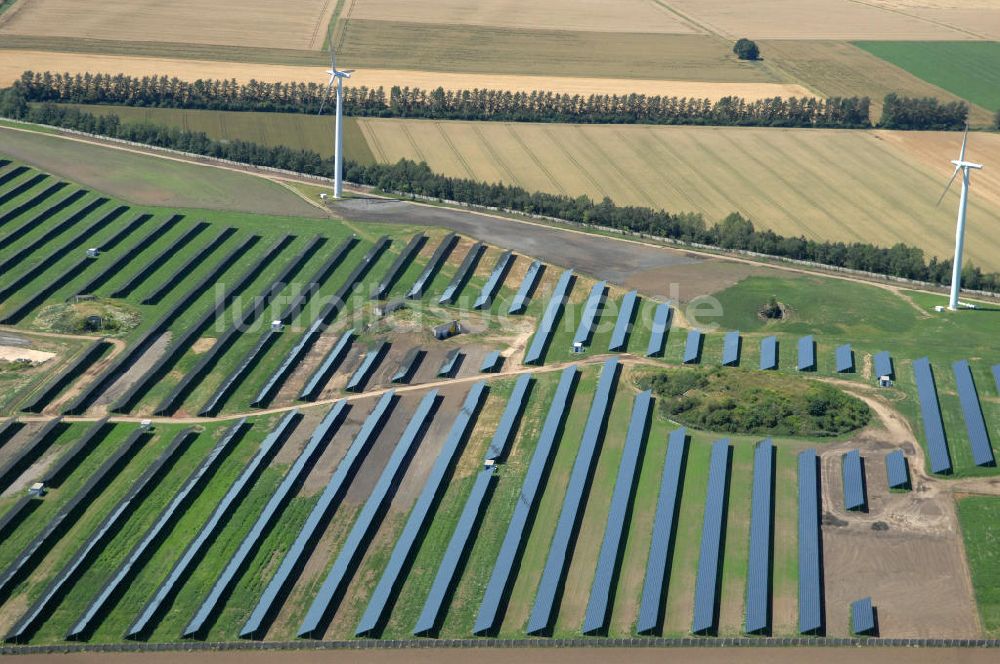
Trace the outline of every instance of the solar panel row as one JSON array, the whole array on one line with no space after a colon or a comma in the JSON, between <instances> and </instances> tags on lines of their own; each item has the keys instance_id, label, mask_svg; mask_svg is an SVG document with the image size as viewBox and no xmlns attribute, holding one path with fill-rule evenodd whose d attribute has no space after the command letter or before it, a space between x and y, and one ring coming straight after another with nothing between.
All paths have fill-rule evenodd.
<instances>
[{"instance_id":1,"label":"solar panel row","mask_svg":"<svg viewBox=\"0 0 1000 664\"><path fill-rule=\"evenodd\" d=\"M442 364L437 373L437 377L452 377L456 371L459 364L464 358L461 350L456 348L450 351L446 356Z\"/></svg>"},{"instance_id":2,"label":"solar panel row","mask_svg":"<svg viewBox=\"0 0 1000 664\"><path fill-rule=\"evenodd\" d=\"M160 241L165 234L182 219L183 215L173 215L139 239L130 247L122 251L99 273L93 277L77 291L76 295L91 294L117 275L136 258L147 247L153 246ZM199 222L190 228L189 232L196 236L210 226L205 222ZM153 215L142 215L149 218Z\"/></svg>"},{"instance_id":3,"label":"solar panel row","mask_svg":"<svg viewBox=\"0 0 1000 664\"><path fill-rule=\"evenodd\" d=\"M336 608L346 586L353 574L356 561L366 550L371 534L380 524L383 511L407 465L407 461L418 444L426 425L432 416L438 397L438 390L433 390L424 396L396 445L376 484L357 517L354 524L323 583L313 600L298 630L298 636L305 638L321 638L325 620Z\"/></svg>"},{"instance_id":4,"label":"solar panel row","mask_svg":"<svg viewBox=\"0 0 1000 664\"><path fill-rule=\"evenodd\" d=\"M4 466L0 470L0 492L10 487L27 468L37 461L52 444L62 431L63 425L61 418L55 418L43 424L19 450L12 455Z\"/></svg>"},{"instance_id":5,"label":"solar panel row","mask_svg":"<svg viewBox=\"0 0 1000 664\"><path fill-rule=\"evenodd\" d=\"M103 338L90 345L62 371L49 382L41 391L35 399L21 408L21 412L41 413L52 400L74 381L97 362L112 345Z\"/></svg>"},{"instance_id":6,"label":"solar panel row","mask_svg":"<svg viewBox=\"0 0 1000 664\"><path fill-rule=\"evenodd\" d=\"M419 366L427 352L418 347L410 349L405 355L398 368L391 378L391 383L405 383L410 380Z\"/></svg>"},{"instance_id":7,"label":"solar panel row","mask_svg":"<svg viewBox=\"0 0 1000 664\"><path fill-rule=\"evenodd\" d=\"M1000 393L1000 364L992 366L992 371L994 379L996 386L997 392Z\"/></svg>"},{"instance_id":8,"label":"solar panel row","mask_svg":"<svg viewBox=\"0 0 1000 664\"><path fill-rule=\"evenodd\" d=\"M79 439L66 451L61 453L57 461L43 470L35 476L38 482L42 482L48 487L58 486L67 474L76 468L82 454L88 453L106 437L113 427L109 422L109 417L104 417L89 427Z\"/></svg>"},{"instance_id":9,"label":"solar panel row","mask_svg":"<svg viewBox=\"0 0 1000 664\"><path fill-rule=\"evenodd\" d=\"M778 361L778 339L774 336L769 336L761 340L760 370L772 370L777 369Z\"/></svg>"},{"instance_id":10,"label":"solar panel row","mask_svg":"<svg viewBox=\"0 0 1000 664\"><path fill-rule=\"evenodd\" d=\"M142 304L151 305L157 304L179 284L186 276L190 274L200 265L207 261L230 237L236 233L236 227L224 227L211 241L206 243L171 275L159 280L156 289L142 300ZM144 263L143 271L148 276L153 274L173 256L177 246L171 245Z\"/></svg>"},{"instance_id":11,"label":"solar panel row","mask_svg":"<svg viewBox=\"0 0 1000 664\"><path fill-rule=\"evenodd\" d=\"M544 351L550 339L556 320L561 312L573 282L573 270L565 270L559 278L542 318L524 358L524 364L535 364L540 362Z\"/></svg>"},{"instance_id":12,"label":"solar panel row","mask_svg":"<svg viewBox=\"0 0 1000 664\"><path fill-rule=\"evenodd\" d=\"M155 522L145 533L141 541L132 548L124 562L119 566L112 577L97 594L67 634L66 639L78 639L87 638L100 622L113 599L140 568L157 544L162 533L173 525L183 512L182 508L201 490L224 457L250 426L244 417L225 432L220 440L195 469L169 503L158 515Z\"/></svg>"},{"instance_id":13,"label":"solar panel row","mask_svg":"<svg viewBox=\"0 0 1000 664\"><path fill-rule=\"evenodd\" d=\"M54 609L72 587L79 576L107 544L159 480L166 461L150 466L130 488L129 493L116 504L113 510L109 512L83 544L78 548L71 559L47 585L41 595L6 635L5 640L17 642L30 638L44 616ZM186 442L198 435L189 428L180 432L171 440L164 455L169 459L173 459L179 449L186 446Z\"/></svg>"},{"instance_id":14,"label":"solar panel row","mask_svg":"<svg viewBox=\"0 0 1000 664\"><path fill-rule=\"evenodd\" d=\"M351 329L343 333L336 343L324 357L321 363L309 378L298 398L302 400L312 401L317 399L332 374L345 358L353 339L356 334L355 330Z\"/></svg>"},{"instance_id":15,"label":"solar panel row","mask_svg":"<svg viewBox=\"0 0 1000 664\"><path fill-rule=\"evenodd\" d=\"M798 344L797 370L802 371L812 371L816 369L816 344L813 335L808 335L799 339Z\"/></svg>"},{"instance_id":16,"label":"solar panel row","mask_svg":"<svg viewBox=\"0 0 1000 664\"><path fill-rule=\"evenodd\" d=\"M487 467L479 472L445 552L420 615L412 631L415 636L434 632L439 625L446 599L454 585L459 568L471 545L471 539L482 515L494 477L493 467Z\"/></svg>"},{"instance_id":17,"label":"solar panel row","mask_svg":"<svg viewBox=\"0 0 1000 664\"><path fill-rule=\"evenodd\" d=\"M714 631L717 627L717 602L720 590L719 565L722 553L721 547L728 490L729 472L729 463L731 451L728 439L721 439L712 444L706 502L705 507L700 552L695 586L694 613L691 631L696 634L702 634Z\"/></svg>"},{"instance_id":18,"label":"solar panel row","mask_svg":"<svg viewBox=\"0 0 1000 664\"><path fill-rule=\"evenodd\" d=\"M422 272L409 290L406 297L409 299L417 299L423 296L426 290L444 262L444 261L455 245L458 239L456 233L450 233L443 238L441 242L435 250Z\"/></svg>"},{"instance_id":19,"label":"solar panel row","mask_svg":"<svg viewBox=\"0 0 1000 664\"><path fill-rule=\"evenodd\" d=\"M85 190L77 190L0 238L0 249L5 249L49 219L72 205L89 193ZM0 272L6 272L22 262L40 248L57 237L84 218L85 215L77 213L45 230L44 234L19 249L0 264ZM96 199L83 209L89 209L88 214L108 200Z\"/></svg>"},{"instance_id":20,"label":"solar panel row","mask_svg":"<svg viewBox=\"0 0 1000 664\"><path fill-rule=\"evenodd\" d=\"M149 436L140 428L136 428L118 448L102 464L100 468L89 477L86 484L71 497L45 526L43 530L26 545L22 546L16 558L0 574L0 599L6 598L17 583L21 581L91 504L93 500L117 474L121 461L130 455L142 444L148 441ZM167 460L173 456L161 456Z\"/></svg>"},{"instance_id":21,"label":"solar panel row","mask_svg":"<svg viewBox=\"0 0 1000 664\"><path fill-rule=\"evenodd\" d=\"M578 374L576 366L569 366L562 371L558 385L544 422L503 541L484 594L474 627L474 634L489 633L497 627L506 595L513 581L513 573L519 564L530 520L535 511L540 489L549 467L556 444L556 437L562 425Z\"/></svg>"},{"instance_id":22,"label":"solar panel row","mask_svg":"<svg viewBox=\"0 0 1000 664\"><path fill-rule=\"evenodd\" d=\"M247 463L238 477L230 486L194 539L189 544L126 633L126 638L139 638L147 634L152 629L154 620L172 599L217 535L219 529L225 525L250 488L272 457L283 444L301 416L296 409L284 416L274 429L262 440L256 454Z\"/></svg>"},{"instance_id":23,"label":"solar panel row","mask_svg":"<svg viewBox=\"0 0 1000 664\"><path fill-rule=\"evenodd\" d=\"M877 380L883 376L895 377L893 361L888 351L883 351L876 354L873 359L874 374Z\"/></svg>"},{"instance_id":24,"label":"solar panel row","mask_svg":"<svg viewBox=\"0 0 1000 664\"><path fill-rule=\"evenodd\" d=\"M366 609L355 630L355 635L359 636L378 631L399 589L406 577L409 564L434 514L464 443L475 422L478 411L487 390L485 382L476 382L468 393L404 526L396 541L388 562L377 585L371 595Z\"/></svg>"},{"instance_id":25,"label":"solar panel row","mask_svg":"<svg viewBox=\"0 0 1000 664\"><path fill-rule=\"evenodd\" d=\"M650 357L660 356L663 354L668 328L669 330L672 314L672 310L669 303L659 303L654 312L650 340L647 349L646 355Z\"/></svg>"},{"instance_id":26,"label":"solar panel row","mask_svg":"<svg viewBox=\"0 0 1000 664\"><path fill-rule=\"evenodd\" d=\"M507 447L512 440L515 429L527 404L527 398L535 379L529 374L525 373L519 376L515 383L511 394L507 400L507 404L492 438L484 460L489 461L494 461L501 458L505 455Z\"/></svg>"},{"instance_id":27,"label":"solar panel row","mask_svg":"<svg viewBox=\"0 0 1000 664\"><path fill-rule=\"evenodd\" d=\"M474 309L479 310L489 305L492 301L503 282L514 261L514 256L512 251L506 251L499 256L495 264L487 281L484 285L477 299L474 304Z\"/></svg>"},{"instance_id":28,"label":"solar panel row","mask_svg":"<svg viewBox=\"0 0 1000 664\"><path fill-rule=\"evenodd\" d=\"M394 391L390 390L381 397L352 441L295 539L282 559L277 570L262 593L253 611L240 632L240 638L262 638L266 623L276 612L285 593L289 588L301 566L315 546L325 527L343 496L358 467L371 447L396 401Z\"/></svg>"},{"instance_id":29,"label":"solar panel row","mask_svg":"<svg viewBox=\"0 0 1000 664\"><path fill-rule=\"evenodd\" d=\"M639 460L645 444L649 422L652 393L644 390L635 397L630 422L610 504L601 547L582 628L584 635L605 630L610 615L611 583L616 577L615 571L619 565L624 549L624 538L627 530L635 483L638 477Z\"/></svg>"},{"instance_id":30,"label":"solar panel row","mask_svg":"<svg viewBox=\"0 0 1000 664\"><path fill-rule=\"evenodd\" d=\"M543 265L541 261L535 260L529 267L508 310L508 314L514 315L523 313L527 305L528 298L534 290L541 275Z\"/></svg>"},{"instance_id":31,"label":"solar panel row","mask_svg":"<svg viewBox=\"0 0 1000 664\"><path fill-rule=\"evenodd\" d=\"M875 613L871 597L866 597L855 601L851 605L851 617L852 633L858 635L873 635L876 628Z\"/></svg>"},{"instance_id":32,"label":"solar panel row","mask_svg":"<svg viewBox=\"0 0 1000 664\"><path fill-rule=\"evenodd\" d=\"M901 489L910 487L910 477L906 458L902 450L895 450L886 455L885 459L888 487L891 489Z\"/></svg>"},{"instance_id":33,"label":"solar panel row","mask_svg":"<svg viewBox=\"0 0 1000 664\"><path fill-rule=\"evenodd\" d=\"M472 246L450 282L438 300L439 304L452 304L458 296L460 292L467 282L475 268L482 254L485 249L485 245L481 242L477 242Z\"/></svg>"},{"instance_id":34,"label":"solar panel row","mask_svg":"<svg viewBox=\"0 0 1000 664\"><path fill-rule=\"evenodd\" d=\"M502 357L499 350L494 350L487 354L481 363L479 371L482 373L493 373L499 370L502 363Z\"/></svg>"},{"instance_id":35,"label":"solar panel row","mask_svg":"<svg viewBox=\"0 0 1000 664\"><path fill-rule=\"evenodd\" d=\"M741 338L739 331L730 331L725 335L724 340L722 365L726 366L733 366L738 364L740 360Z\"/></svg>"},{"instance_id":36,"label":"solar panel row","mask_svg":"<svg viewBox=\"0 0 1000 664\"><path fill-rule=\"evenodd\" d=\"M935 473L951 473L952 467L947 442L945 435L932 368L928 359L924 357L914 361L912 365L917 385L926 442L929 452L931 471Z\"/></svg>"},{"instance_id":37,"label":"solar panel row","mask_svg":"<svg viewBox=\"0 0 1000 664\"><path fill-rule=\"evenodd\" d=\"M835 352L835 368L838 373L849 373L854 371L855 366L853 349L850 344L845 344L838 347Z\"/></svg>"},{"instance_id":38,"label":"solar panel row","mask_svg":"<svg viewBox=\"0 0 1000 664\"><path fill-rule=\"evenodd\" d=\"M37 173L29 179L19 183L15 186L0 194L0 205L4 204L36 186L43 181L48 178L48 174ZM64 187L64 183L60 183Z\"/></svg>"},{"instance_id":39,"label":"solar panel row","mask_svg":"<svg viewBox=\"0 0 1000 664\"><path fill-rule=\"evenodd\" d=\"M754 462L751 509L745 621L745 631L751 634L768 632L770 628L771 602L771 576L774 488L774 469L775 447L771 440L767 439L756 444L754 451Z\"/></svg>"},{"instance_id":40,"label":"solar panel row","mask_svg":"<svg viewBox=\"0 0 1000 664\"><path fill-rule=\"evenodd\" d=\"M641 634L658 631L662 623L667 588L669 583L667 566L676 536L676 525L679 509L687 442L686 429L682 427L672 431L669 437L659 491L638 619L636 625L636 631Z\"/></svg>"},{"instance_id":41,"label":"solar panel row","mask_svg":"<svg viewBox=\"0 0 1000 664\"><path fill-rule=\"evenodd\" d=\"M619 312L609 345L609 351L614 352L620 352L624 351L635 313L638 299L637 291L632 290L624 296L620 306Z\"/></svg>"},{"instance_id":42,"label":"solar panel row","mask_svg":"<svg viewBox=\"0 0 1000 664\"><path fill-rule=\"evenodd\" d=\"M307 472L341 424L349 407L346 401L342 399L333 404L316 427L295 461L288 470L277 488L271 496L255 522L236 550L229 558L224 569L216 579L210 591L182 633L185 638L196 637L203 634L211 620L221 608L238 578L257 551L266 534L280 517L285 507Z\"/></svg>"},{"instance_id":43,"label":"solar panel row","mask_svg":"<svg viewBox=\"0 0 1000 664\"><path fill-rule=\"evenodd\" d=\"M552 619L558 590L568 566L568 555L575 539L579 512L585 501L591 478L602 440L610 403L617 381L619 370L619 358L611 358L604 363L569 479L556 527L526 629L527 633L533 634L548 630Z\"/></svg>"},{"instance_id":44,"label":"solar panel row","mask_svg":"<svg viewBox=\"0 0 1000 664\"><path fill-rule=\"evenodd\" d=\"M598 314L602 306L607 288L607 281L600 281L593 286L584 306L581 316L573 341L574 344L587 344L590 340Z\"/></svg>"},{"instance_id":45,"label":"solar panel row","mask_svg":"<svg viewBox=\"0 0 1000 664\"><path fill-rule=\"evenodd\" d=\"M367 382L387 352L389 347L389 342L380 342L377 346L368 350L362 362L350 378L345 388L346 390L359 392L363 391Z\"/></svg>"},{"instance_id":46,"label":"solar panel row","mask_svg":"<svg viewBox=\"0 0 1000 664\"><path fill-rule=\"evenodd\" d=\"M416 233L390 266L385 275L376 287L372 295L372 299L385 299L393 286L413 260L428 238L422 233Z\"/></svg>"},{"instance_id":47,"label":"solar panel row","mask_svg":"<svg viewBox=\"0 0 1000 664\"><path fill-rule=\"evenodd\" d=\"M798 513L799 517L798 534L799 555L798 566L799 573L798 588L799 632L803 634L819 633L823 628L823 613L821 571L820 521L821 509L819 487L820 480L818 458L815 450L809 449L798 454L798 494L799 498Z\"/></svg>"},{"instance_id":48,"label":"solar panel row","mask_svg":"<svg viewBox=\"0 0 1000 664\"><path fill-rule=\"evenodd\" d=\"M693 329L688 332L683 358L683 363L687 364L698 363L700 359L704 336L702 332Z\"/></svg>"},{"instance_id":49,"label":"solar panel row","mask_svg":"<svg viewBox=\"0 0 1000 664\"><path fill-rule=\"evenodd\" d=\"M151 275L198 237L210 224L201 222L189 228L179 237L169 242L167 247L157 254L146 258L139 269L132 272L130 278L118 287L111 295L116 298L125 298L145 283ZM147 303L159 292L159 289L143 303ZM171 284L169 280L159 288L165 287ZM141 246L148 241L142 240L137 246ZM190 274L190 270L183 275ZM236 229L232 229L231 234ZM225 237L229 237L228 233Z\"/></svg>"},{"instance_id":50,"label":"solar panel row","mask_svg":"<svg viewBox=\"0 0 1000 664\"><path fill-rule=\"evenodd\" d=\"M27 211L31 210L69 185L65 182L57 182L50 185L45 189L26 200L22 203L12 208L0 217L0 227L23 214ZM0 197L0 204L6 203L11 198L8 198L13 192L22 193L18 187ZM27 184L31 184L30 188L47 177L45 174L38 174Z\"/></svg>"},{"instance_id":51,"label":"solar panel row","mask_svg":"<svg viewBox=\"0 0 1000 664\"><path fill-rule=\"evenodd\" d=\"M864 510L867 502L866 498L865 481L861 456L859 450L850 450L842 456L842 474L844 501L845 510Z\"/></svg>"},{"instance_id":52,"label":"solar panel row","mask_svg":"<svg viewBox=\"0 0 1000 664\"><path fill-rule=\"evenodd\" d=\"M989 435L986 426L977 390L968 361L962 360L953 363L953 372L955 376L959 398L962 408L974 461L977 466L995 466L995 460Z\"/></svg>"}]
</instances>

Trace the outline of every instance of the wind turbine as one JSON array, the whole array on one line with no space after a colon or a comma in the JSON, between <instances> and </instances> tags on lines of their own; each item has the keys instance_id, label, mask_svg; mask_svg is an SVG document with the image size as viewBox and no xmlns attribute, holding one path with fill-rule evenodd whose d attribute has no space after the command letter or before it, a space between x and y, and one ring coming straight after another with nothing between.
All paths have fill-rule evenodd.
<instances>
[{"instance_id":1,"label":"wind turbine","mask_svg":"<svg viewBox=\"0 0 1000 664\"><path fill-rule=\"evenodd\" d=\"M983 165L971 162L965 160L968 135L968 124L963 139L959 159L950 161L956 166L954 171L937 203L939 206L958 174L962 171L962 186L957 221L955 252L950 297L948 308L953 311L959 309L959 296L961 285L962 259L963 254L967 207L970 184L970 169L981 170Z\"/></svg>"},{"instance_id":2,"label":"wind turbine","mask_svg":"<svg viewBox=\"0 0 1000 664\"><path fill-rule=\"evenodd\" d=\"M326 72L329 76L329 84L321 103L318 115L322 114L327 99L335 83L337 87L336 100L335 139L334 143L335 151L334 198L338 199L342 197L343 153L342 114L343 80L350 77L354 70L337 70L335 60L335 53L331 48L331 68Z\"/></svg>"}]
</instances>

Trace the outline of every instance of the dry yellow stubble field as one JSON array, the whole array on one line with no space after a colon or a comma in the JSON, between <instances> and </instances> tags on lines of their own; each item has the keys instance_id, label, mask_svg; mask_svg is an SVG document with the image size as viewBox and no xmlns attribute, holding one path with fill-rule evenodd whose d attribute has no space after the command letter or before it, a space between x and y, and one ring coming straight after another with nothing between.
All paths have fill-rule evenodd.
<instances>
[{"instance_id":1,"label":"dry yellow stubble field","mask_svg":"<svg viewBox=\"0 0 1000 664\"><path fill-rule=\"evenodd\" d=\"M78 0L32 0L16 4L5 16L0 26L0 34L113 40L118 41L144 41L308 49L322 48L337 0L285 0L278 2L267 0L215 0L209 3L202 0L130 0L126 2L82 2Z\"/></svg>"},{"instance_id":2,"label":"dry yellow stubble field","mask_svg":"<svg viewBox=\"0 0 1000 664\"><path fill-rule=\"evenodd\" d=\"M473 25L500 28L517 28L577 31L662 33L684 34L699 31L660 3L644 0L544 0L490 0L485 2L478 0L348 0L342 16L354 19L439 24Z\"/></svg>"},{"instance_id":3,"label":"dry yellow stubble field","mask_svg":"<svg viewBox=\"0 0 1000 664\"><path fill-rule=\"evenodd\" d=\"M949 159L958 148L959 135L948 133L751 128L637 126L586 126L361 119L357 120L377 161L394 162L402 157L427 161L432 169L454 176L517 184L531 190L614 199L618 203L704 213L712 222L735 210L741 212L763 228L814 239L872 242L888 246L898 242L918 245L931 255L951 256L957 193L953 190L939 208L934 205L950 173ZM967 256L978 265L993 270L1000 268L1000 195L1000 175L983 173L970 208ZM970 158L1000 163L1000 135L975 133L970 142Z\"/></svg>"}]
</instances>

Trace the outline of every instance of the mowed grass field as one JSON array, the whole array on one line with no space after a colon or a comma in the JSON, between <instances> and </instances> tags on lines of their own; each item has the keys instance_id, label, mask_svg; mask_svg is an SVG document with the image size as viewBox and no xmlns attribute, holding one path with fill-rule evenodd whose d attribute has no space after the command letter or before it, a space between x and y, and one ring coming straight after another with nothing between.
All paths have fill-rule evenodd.
<instances>
[{"instance_id":1,"label":"mowed grass field","mask_svg":"<svg viewBox=\"0 0 1000 664\"><path fill-rule=\"evenodd\" d=\"M1000 579L997 574L1000 569L1000 498L980 495L969 495L958 498L957 508L981 620L985 634L993 636L1000 634Z\"/></svg>"},{"instance_id":2,"label":"mowed grass field","mask_svg":"<svg viewBox=\"0 0 1000 664\"><path fill-rule=\"evenodd\" d=\"M520 185L527 189L600 199L606 196L618 203L704 213L708 220L716 221L737 210L760 226L787 235L830 240L872 242L886 246L899 242L919 245L929 255L952 256L954 237L954 217L958 195L953 190L939 208L934 203L949 174L948 161L959 146L959 135L924 134L901 137L889 132L638 126L586 126L358 119L376 160L393 163L402 157L428 163L433 170L458 177ZM990 229L1000 222L1000 206L982 185L972 199L966 258L988 270L1000 268L1000 239ZM981 160L1000 153L1000 136L976 134L970 142ZM942 148L939 167L925 156L916 158L924 139Z\"/></svg>"},{"instance_id":3,"label":"mowed grass field","mask_svg":"<svg viewBox=\"0 0 1000 664\"><path fill-rule=\"evenodd\" d=\"M21 3L5 16L0 28L0 35L55 36L82 39L103 39L120 41L171 42L203 44L248 45L319 50L323 45L336 4L335 0L293 0L281 3L253 0L246 2L202 2L198 0L179 0L166 4L153 0L132 0L127 3L84 4L70 0L33 0Z\"/></svg>"},{"instance_id":4,"label":"mowed grass field","mask_svg":"<svg viewBox=\"0 0 1000 664\"><path fill-rule=\"evenodd\" d=\"M1000 42L941 42L931 43L907 41L861 41L856 44L864 50L897 66L930 83L992 111L1000 110Z\"/></svg>"}]
</instances>

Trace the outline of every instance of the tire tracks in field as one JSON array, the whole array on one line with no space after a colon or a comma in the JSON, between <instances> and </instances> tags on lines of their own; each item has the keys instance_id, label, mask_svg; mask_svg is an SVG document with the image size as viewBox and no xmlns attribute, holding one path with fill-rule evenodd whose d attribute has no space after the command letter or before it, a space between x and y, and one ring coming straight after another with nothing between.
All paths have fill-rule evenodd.
<instances>
[{"instance_id":1,"label":"tire tracks in field","mask_svg":"<svg viewBox=\"0 0 1000 664\"><path fill-rule=\"evenodd\" d=\"M362 118L358 118L356 123L360 128L363 135L377 162L388 163L388 158L384 148L380 140L378 139L377 132L373 130L368 122Z\"/></svg>"},{"instance_id":2,"label":"tire tracks in field","mask_svg":"<svg viewBox=\"0 0 1000 664\"><path fill-rule=\"evenodd\" d=\"M476 175L466 159L456 147L451 137L444 131L440 121L435 121L434 126L442 140L449 148L470 180L479 181L479 179Z\"/></svg>"},{"instance_id":3,"label":"tire tracks in field","mask_svg":"<svg viewBox=\"0 0 1000 664\"><path fill-rule=\"evenodd\" d=\"M524 186L518 177L517 178L511 168L496 150L491 142L487 138L479 124L473 124L472 127L474 132L482 143L484 147L500 170L506 175L510 183L519 186Z\"/></svg>"},{"instance_id":4,"label":"tire tracks in field","mask_svg":"<svg viewBox=\"0 0 1000 664\"><path fill-rule=\"evenodd\" d=\"M675 200L682 199L686 202L683 204L692 210L696 210L698 206L683 187L678 186L675 179L669 176L651 148L650 141L641 136L637 142L631 142L624 132L617 130L620 140L629 146L650 171L657 173L661 179L661 186L673 191ZM655 134L658 127L648 124L642 132L650 135Z\"/></svg>"},{"instance_id":5,"label":"tire tracks in field","mask_svg":"<svg viewBox=\"0 0 1000 664\"><path fill-rule=\"evenodd\" d=\"M560 194L569 195L566 189L553 175L537 156L528 146L520 135L514 130L513 126L505 123L505 127L513 139L542 173L548 178L553 187L557 189Z\"/></svg>"},{"instance_id":6,"label":"tire tracks in field","mask_svg":"<svg viewBox=\"0 0 1000 664\"><path fill-rule=\"evenodd\" d=\"M410 144L411 147L419 160L429 165L429 161L423 152L417 144L410 130L409 126L405 123L401 123L400 126L404 135Z\"/></svg>"},{"instance_id":7,"label":"tire tracks in field","mask_svg":"<svg viewBox=\"0 0 1000 664\"><path fill-rule=\"evenodd\" d=\"M606 164L616 173L625 185L633 190L638 196L642 200L652 209L658 209L656 201L645 188L639 185L634 178L629 178L619 164L617 159L613 159L601 146L599 142L589 135L585 128L580 125L574 125L574 129L583 142Z\"/></svg>"},{"instance_id":8,"label":"tire tracks in field","mask_svg":"<svg viewBox=\"0 0 1000 664\"><path fill-rule=\"evenodd\" d=\"M907 13L901 9L889 6L877 5L861 0L847 0L854 4L884 11L902 16L947 29L973 37L980 40L991 41L995 40L986 35L976 33L970 30L935 19Z\"/></svg>"}]
</instances>

